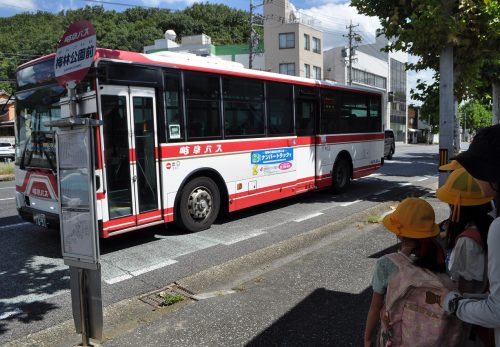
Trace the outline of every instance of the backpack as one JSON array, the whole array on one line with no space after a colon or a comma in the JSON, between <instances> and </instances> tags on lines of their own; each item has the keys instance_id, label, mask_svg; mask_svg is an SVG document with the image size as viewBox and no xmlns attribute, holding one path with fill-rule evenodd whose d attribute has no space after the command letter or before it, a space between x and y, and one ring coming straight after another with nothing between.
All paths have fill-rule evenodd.
<instances>
[{"instance_id":1,"label":"backpack","mask_svg":"<svg viewBox=\"0 0 500 347\"><path fill-rule=\"evenodd\" d=\"M388 285L384 304L381 311L381 323L380 342L381 346L402 347L427 347L460 346L465 337L463 323L453 315L448 315L438 303L426 303L426 291L439 295L441 288L446 287L452 290L457 288L445 274L439 275L412 264L408 258L398 253L394 253L387 256L397 265L398 270L392 277Z\"/></svg>"}]
</instances>

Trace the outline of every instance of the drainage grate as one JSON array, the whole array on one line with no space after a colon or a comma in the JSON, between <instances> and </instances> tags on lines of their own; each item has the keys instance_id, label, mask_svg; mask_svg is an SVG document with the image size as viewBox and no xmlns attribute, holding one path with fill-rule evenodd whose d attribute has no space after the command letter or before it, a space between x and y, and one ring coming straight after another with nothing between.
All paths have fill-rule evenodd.
<instances>
[{"instance_id":1,"label":"drainage grate","mask_svg":"<svg viewBox=\"0 0 500 347\"><path fill-rule=\"evenodd\" d=\"M165 292L169 293L173 295L179 294L194 301L198 301L196 294L186 288L184 288L175 282L159 290L154 291L144 295L139 298L143 302L156 308L163 306L163 298L158 294Z\"/></svg>"}]
</instances>

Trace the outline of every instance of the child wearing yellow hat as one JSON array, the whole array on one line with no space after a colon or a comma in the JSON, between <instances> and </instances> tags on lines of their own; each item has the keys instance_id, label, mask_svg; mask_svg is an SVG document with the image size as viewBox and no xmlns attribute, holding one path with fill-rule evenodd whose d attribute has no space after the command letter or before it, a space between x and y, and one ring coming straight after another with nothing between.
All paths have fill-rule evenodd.
<instances>
[{"instance_id":1,"label":"child wearing yellow hat","mask_svg":"<svg viewBox=\"0 0 500 347\"><path fill-rule=\"evenodd\" d=\"M398 252L415 265L419 266L434 272L445 272L444 251L435 238L439 233L439 227L435 222L435 213L431 205L425 200L418 198L407 198L401 202L393 212L385 216L382 222L384 226L401 240L401 248ZM391 259L391 255L385 255L377 260L372 281L373 294L367 318L364 336L365 347L372 346L372 337L380 315L388 285L393 275L398 271L398 267Z\"/></svg>"},{"instance_id":2,"label":"child wearing yellow hat","mask_svg":"<svg viewBox=\"0 0 500 347\"><path fill-rule=\"evenodd\" d=\"M500 123L483 129L475 136L467 151L462 152L455 158L470 174L476 181L484 195L494 197L497 209L495 219L490 226L487 239L488 251L487 272L489 284L489 294L483 299L463 298L460 293L443 290L441 294L441 304L448 312L453 313L463 321L494 329L495 346L500 346L500 230L499 206L500 202Z\"/></svg>"},{"instance_id":3,"label":"child wearing yellow hat","mask_svg":"<svg viewBox=\"0 0 500 347\"><path fill-rule=\"evenodd\" d=\"M440 200L449 204L451 208L451 212L447 229L445 234L447 243L447 265L452 279L458 282L458 287L461 292L472 293L482 293L485 288L484 274L486 259L486 240L489 227L493 219L488 213L492 211L491 203L492 197L484 196L479 186L472 176L462 167L453 170L444 185L437 190L436 197Z\"/></svg>"}]
</instances>

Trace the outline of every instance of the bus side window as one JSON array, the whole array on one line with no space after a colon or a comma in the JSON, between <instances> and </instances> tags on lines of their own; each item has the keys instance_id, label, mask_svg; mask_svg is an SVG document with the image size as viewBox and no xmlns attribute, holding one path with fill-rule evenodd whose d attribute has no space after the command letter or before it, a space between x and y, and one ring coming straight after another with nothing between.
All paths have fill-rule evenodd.
<instances>
[{"instance_id":1,"label":"bus side window","mask_svg":"<svg viewBox=\"0 0 500 347\"><path fill-rule=\"evenodd\" d=\"M267 84L267 97L268 103L267 107L268 123L268 133L270 136L291 135L294 131L293 104L293 85L269 82Z\"/></svg>"},{"instance_id":2,"label":"bus side window","mask_svg":"<svg viewBox=\"0 0 500 347\"><path fill-rule=\"evenodd\" d=\"M314 88L305 87L299 86L295 86L295 118L296 134L297 136L312 135L315 133L315 122L317 110L317 93Z\"/></svg>"},{"instance_id":3,"label":"bus side window","mask_svg":"<svg viewBox=\"0 0 500 347\"><path fill-rule=\"evenodd\" d=\"M258 80L236 77L222 76L224 128L226 137L248 136L257 137L264 136L264 93L263 82Z\"/></svg>"},{"instance_id":4,"label":"bus side window","mask_svg":"<svg viewBox=\"0 0 500 347\"><path fill-rule=\"evenodd\" d=\"M339 103L339 92L331 90L323 90L321 93L321 110L320 133L323 134L329 134L345 132L344 131L347 126L347 122L345 125L340 114Z\"/></svg>"},{"instance_id":5,"label":"bus side window","mask_svg":"<svg viewBox=\"0 0 500 347\"><path fill-rule=\"evenodd\" d=\"M219 76L210 74L194 72L184 72L184 77L186 104L186 110L187 132L188 140L192 140L197 141L203 138L210 138L212 139L221 137L221 126L219 80Z\"/></svg>"},{"instance_id":6,"label":"bus side window","mask_svg":"<svg viewBox=\"0 0 500 347\"><path fill-rule=\"evenodd\" d=\"M165 92L164 96L165 102L165 116L167 136L169 141L180 141L184 140L184 128L180 96L180 80L179 75L169 74L165 74Z\"/></svg>"}]
</instances>

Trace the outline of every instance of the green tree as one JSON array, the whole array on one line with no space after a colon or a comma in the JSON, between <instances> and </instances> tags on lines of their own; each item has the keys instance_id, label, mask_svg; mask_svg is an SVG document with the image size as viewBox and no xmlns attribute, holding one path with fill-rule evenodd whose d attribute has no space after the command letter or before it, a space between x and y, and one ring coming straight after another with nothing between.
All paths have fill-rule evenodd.
<instances>
[{"instance_id":1,"label":"green tree","mask_svg":"<svg viewBox=\"0 0 500 347\"><path fill-rule=\"evenodd\" d=\"M479 130L492 124L492 114L482 103L477 100L471 100L459 106L459 115L460 123L463 128L469 129L469 132L473 134Z\"/></svg>"},{"instance_id":2,"label":"green tree","mask_svg":"<svg viewBox=\"0 0 500 347\"><path fill-rule=\"evenodd\" d=\"M137 7L128 9L123 12L107 11L101 6L87 6L79 9L63 11L56 14L45 12L23 13L10 17L0 17L0 89L4 89L10 92L14 90L16 66L40 56L55 52L60 38L71 23L85 19L91 21L96 30L97 46L102 47L142 52L144 46L153 44L154 40L162 38L165 31L169 29L175 30L179 37L204 33L211 36L213 44L235 44L248 42L249 34L249 15L246 11L236 10L224 5L201 3L196 3L182 11L173 12L163 9L146 9Z\"/></svg>"},{"instance_id":3,"label":"green tree","mask_svg":"<svg viewBox=\"0 0 500 347\"><path fill-rule=\"evenodd\" d=\"M477 89L479 76L483 67L486 63L498 65L500 41L500 7L497 0L448 0L453 6L452 15L446 15L443 6L444 0L352 0L352 4L362 14L379 17L383 34L391 39L388 50L401 50L421 58L418 63L408 66L417 71L429 68L439 71L439 58L443 48L450 44L454 46L455 95L459 101L471 94ZM491 77L494 81L500 79L498 75Z\"/></svg>"},{"instance_id":4,"label":"green tree","mask_svg":"<svg viewBox=\"0 0 500 347\"><path fill-rule=\"evenodd\" d=\"M439 85L435 83L430 85L426 84L420 80L417 80L417 85L415 90L412 90L415 99L422 102L420 109L420 114L421 118L429 122L433 133L439 133Z\"/></svg>"}]
</instances>

